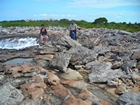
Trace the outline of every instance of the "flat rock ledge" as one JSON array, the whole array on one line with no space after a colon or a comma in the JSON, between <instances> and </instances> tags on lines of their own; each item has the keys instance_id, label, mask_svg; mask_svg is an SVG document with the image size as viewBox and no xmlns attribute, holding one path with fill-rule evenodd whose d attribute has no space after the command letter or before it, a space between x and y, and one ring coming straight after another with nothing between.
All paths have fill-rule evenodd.
<instances>
[{"instance_id":1,"label":"flat rock ledge","mask_svg":"<svg viewBox=\"0 0 140 105\"><path fill-rule=\"evenodd\" d=\"M46 42L42 42L37 46L26 48L22 50L18 50L13 49L9 50L4 49L0 49L0 105L63 105L128 105L132 104L135 105L139 105L140 101L138 97L140 96L140 42L140 32L136 32L132 33L121 30L113 29L100 28L96 28L88 29L82 28L78 31L77 42L71 39L68 34L69 32L67 28L57 27L53 27L49 26L51 27L47 27L49 34L49 38ZM6 28L0 27L0 33L1 41L7 38L24 37L30 36L33 37L38 37L39 27L10 27ZM16 58L32 58L32 61L19 64L3 64L7 61Z\"/></svg>"}]
</instances>

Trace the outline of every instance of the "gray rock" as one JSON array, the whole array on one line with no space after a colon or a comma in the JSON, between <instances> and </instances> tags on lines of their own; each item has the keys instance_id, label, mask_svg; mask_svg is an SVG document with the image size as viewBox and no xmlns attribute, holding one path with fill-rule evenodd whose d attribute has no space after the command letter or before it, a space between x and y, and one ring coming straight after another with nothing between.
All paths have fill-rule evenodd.
<instances>
[{"instance_id":1,"label":"gray rock","mask_svg":"<svg viewBox=\"0 0 140 105\"><path fill-rule=\"evenodd\" d=\"M120 57L125 60L130 60L131 55L132 57L133 52L130 50L126 51L123 51L119 52L119 57Z\"/></svg>"},{"instance_id":2,"label":"gray rock","mask_svg":"<svg viewBox=\"0 0 140 105\"><path fill-rule=\"evenodd\" d=\"M4 79L4 75L0 75L0 81L3 81Z\"/></svg>"},{"instance_id":3,"label":"gray rock","mask_svg":"<svg viewBox=\"0 0 140 105\"><path fill-rule=\"evenodd\" d=\"M0 86L3 85L4 77L4 75L0 75Z\"/></svg>"},{"instance_id":4,"label":"gray rock","mask_svg":"<svg viewBox=\"0 0 140 105\"><path fill-rule=\"evenodd\" d=\"M140 92L137 93L133 92L135 93L131 92L127 92L123 94L119 97L118 101L119 103L119 105L140 105Z\"/></svg>"},{"instance_id":5,"label":"gray rock","mask_svg":"<svg viewBox=\"0 0 140 105\"><path fill-rule=\"evenodd\" d=\"M73 40L68 36L64 35L66 36L61 37L61 41L57 43L60 45L62 45L70 48L71 47L77 46L81 46L81 44Z\"/></svg>"},{"instance_id":6,"label":"gray rock","mask_svg":"<svg viewBox=\"0 0 140 105\"><path fill-rule=\"evenodd\" d=\"M94 46L93 51L100 54L105 54L103 53L107 52L111 51L111 49L105 46L100 46L102 45L98 46Z\"/></svg>"},{"instance_id":7,"label":"gray rock","mask_svg":"<svg viewBox=\"0 0 140 105\"><path fill-rule=\"evenodd\" d=\"M89 70L93 67L91 66L97 64L98 61L95 60L95 61L90 62L85 65L85 69Z\"/></svg>"},{"instance_id":8,"label":"gray rock","mask_svg":"<svg viewBox=\"0 0 140 105\"><path fill-rule=\"evenodd\" d=\"M124 61L123 66L122 64L122 69L128 74L132 72L133 71L130 71L131 68L136 67L137 61L135 60L130 60L128 61Z\"/></svg>"},{"instance_id":9,"label":"gray rock","mask_svg":"<svg viewBox=\"0 0 140 105\"><path fill-rule=\"evenodd\" d=\"M1 32L4 36L5 35L9 34L9 31L6 29L2 29Z\"/></svg>"},{"instance_id":10,"label":"gray rock","mask_svg":"<svg viewBox=\"0 0 140 105\"><path fill-rule=\"evenodd\" d=\"M39 59L41 58L37 59L33 59L33 63L34 63L39 66L42 67L48 67L50 63L50 60L51 62L52 58L47 58Z\"/></svg>"},{"instance_id":11,"label":"gray rock","mask_svg":"<svg viewBox=\"0 0 140 105\"><path fill-rule=\"evenodd\" d=\"M53 58L50 63L50 67L55 68L53 69L57 69L63 72L66 72L67 68L68 65L72 55L67 53L59 52L61 53L55 53L54 57Z\"/></svg>"},{"instance_id":12,"label":"gray rock","mask_svg":"<svg viewBox=\"0 0 140 105\"><path fill-rule=\"evenodd\" d=\"M43 54L53 54L59 49L57 47L53 46L51 42L41 42L39 46L38 47L38 53Z\"/></svg>"},{"instance_id":13,"label":"gray rock","mask_svg":"<svg viewBox=\"0 0 140 105\"><path fill-rule=\"evenodd\" d=\"M124 35L132 35L132 33L130 32L125 31L121 30L117 33Z\"/></svg>"},{"instance_id":14,"label":"gray rock","mask_svg":"<svg viewBox=\"0 0 140 105\"><path fill-rule=\"evenodd\" d=\"M80 65L88 63L94 61L97 57L97 53L96 53L92 50L85 47L79 46L75 46L77 47L73 47L66 52L72 54L72 56L70 62L72 65Z\"/></svg>"},{"instance_id":15,"label":"gray rock","mask_svg":"<svg viewBox=\"0 0 140 105\"><path fill-rule=\"evenodd\" d=\"M115 61L114 63L113 61L112 68L113 69L117 69L121 67L122 63L121 61Z\"/></svg>"},{"instance_id":16,"label":"gray rock","mask_svg":"<svg viewBox=\"0 0 140 105\"><path fill-rule=\"evenodd\" d=\"M118 45L118 40L114 37L112 38L110 38L107 40L109 45L116 46Z\"/></svg>"},{"instance_id":17,"label":"gray rock","mask_svg":"<svg viewBox=\"0 0 140 105\"><path fill-rule=\"evenodd\" d=\"M112 64L109 62L107 62L101 63L98 62L93 65L92 66L92 73L89 74L89 77L90 83L99 82L103 83L101 82L107 82L109 80L113 79L118 78L124 75L124 74L121 69L112 70L111 68Z\"/></svg>"},{"instance_id":18,"label":"gray rock","mask_svg":"<svg viewBox=\"0 0 140 105\"><path fill-rule=\"evenodd\" d=\"M19 90L14 87L9 83L6 83L0 87L0 98L1 96L0 101L0 105L17 105L22 101L24 97L21 93L21 90Z\"/></svg>"},{"instance_id":19,"label":"gray rock","mask_svg":"<svg viewBox=\"0 0 140 105\"><path fill-rule=\"evenodd\" d=\"M23 100L20 104L21 105L51 105L51 103L47 101L44 101L40 99L41 100L38 99L34 100L28 99Z\"/></svg>"},{"instance_id":20,"label":"gray rock","mask_svg":"<svg viewBox=\"0 0 140 105\"><path fill-rule=\"evenodd\" d=\"M120 85L119 81L109 80L107 81L107 85L112 87L116 87Z\"/></svg>"}]
</instances>

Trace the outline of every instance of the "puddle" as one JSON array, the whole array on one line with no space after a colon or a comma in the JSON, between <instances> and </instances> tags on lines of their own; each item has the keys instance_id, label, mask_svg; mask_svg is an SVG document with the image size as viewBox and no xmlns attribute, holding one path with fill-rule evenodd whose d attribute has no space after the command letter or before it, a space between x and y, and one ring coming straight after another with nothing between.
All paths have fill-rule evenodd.
<instances>
[{"instance_id":1,"label":"puddle","mask_svg":"<svg viewBox=\"0 0 140 105\"><path fill-rule=\"evenodd\" d=\"M26 62L30 62L34 59L32 58L14 58L16 59L12 59L5 62L2 64L21 64Z\"/></svg>"}]
</instances>

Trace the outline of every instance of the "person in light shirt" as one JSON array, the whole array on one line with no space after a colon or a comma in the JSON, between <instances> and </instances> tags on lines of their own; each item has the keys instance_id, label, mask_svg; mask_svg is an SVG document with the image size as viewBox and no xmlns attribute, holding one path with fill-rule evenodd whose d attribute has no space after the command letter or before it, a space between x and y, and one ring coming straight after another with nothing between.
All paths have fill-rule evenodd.
<instances>
[{"instance_id":1,"label":"person in light shirt","mask_svg":"<svg viewBox=\"0 0 140 105\"><path fill-rule=\"evenodd\" d=\"M71 21L70 24L70 36L73 40L77 40L77 26L74 21Z\"/></svg>"}]
</instances>

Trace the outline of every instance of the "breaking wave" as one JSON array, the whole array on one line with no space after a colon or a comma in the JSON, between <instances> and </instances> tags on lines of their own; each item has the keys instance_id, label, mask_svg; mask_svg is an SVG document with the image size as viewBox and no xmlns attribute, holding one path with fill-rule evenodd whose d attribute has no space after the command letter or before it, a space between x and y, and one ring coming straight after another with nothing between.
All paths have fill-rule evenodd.
<instances>
[{"instance_id":1,"label":"breaking wave","mask_svg":"<svg viewBox=\"0 0 140 105\"><path fill-rule=\"evenodd\" d=\"M19 38L17 36L16 38L12 38L2 39L0 41L0 49L16 49L17 50L22 49L33 46L37 46L38 44L38 39L34 37Z\"/></svg>"}]
</instances>

